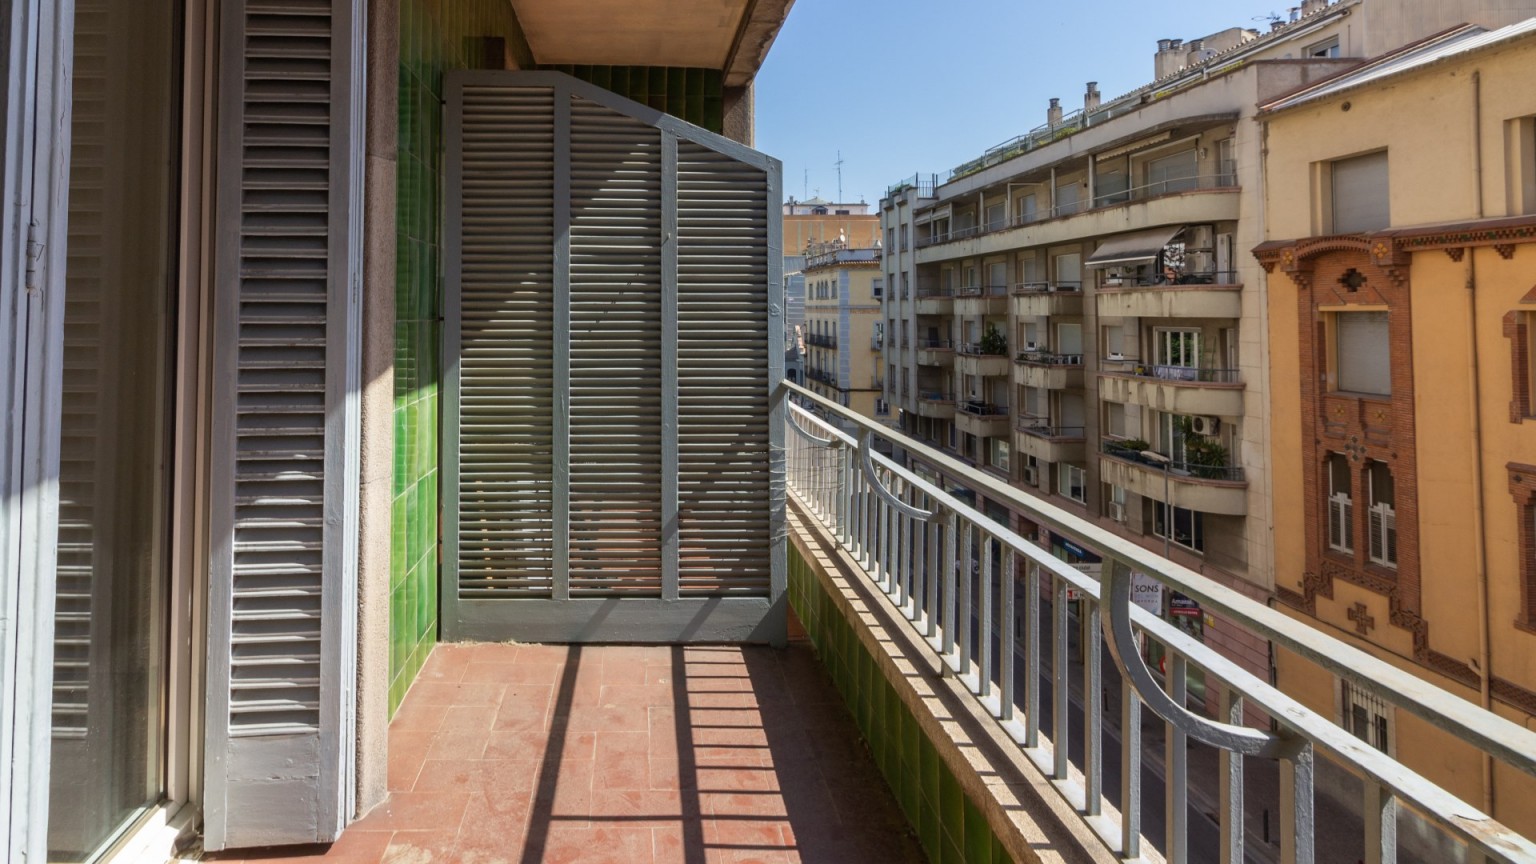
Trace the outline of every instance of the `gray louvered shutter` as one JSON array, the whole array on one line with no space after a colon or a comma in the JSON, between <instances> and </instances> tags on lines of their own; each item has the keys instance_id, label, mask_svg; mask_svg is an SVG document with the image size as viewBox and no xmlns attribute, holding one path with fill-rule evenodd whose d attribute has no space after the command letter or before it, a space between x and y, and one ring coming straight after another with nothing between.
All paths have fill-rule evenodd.
<instances>
[{"instance_id":1,"label":"gray louvered shutter","mask_svg":"<svg viewBox=\"0 0 1536 864\"><path fill-rule=\"evenodd\" d=\"M662 150L661 130L574 95L570 100L570 175L569 568L570 596L661 596L662 588L661 348L662 238L661 222Z\"/></svg>"},{"instance_id":2,"label":"gray louvered shutter","mask_svg":"<svg viewBox=\"0 0 1536 864\"><path fill-rule=\"evenodd\" d=\"M782 455L773 444L782 431L773 391L782 374L777 163L750 150L560 74L455 71L448 77L445 355L446 387L445 453L459 454L445 469L445 638L607 641L782 639L782 547Z\"/></svg>"},{"instance_id":3,"label":"gray louvered shutter","mask_svg":"<svg viewBox=\"0 0 1536 864\"><path fill-rule=\"evenodd\" d=\"M768 177L764 172L695 143L683 141L678 144L678 322L680 592L684 595L759 594L769 591L773 503L770 491L770 382L769 231Z\"/></svg>"},{"instance_id":4,"label":"gray louvered shutter","mask_svg":"<svg viewBox=\"0 0 1536 864\"><path fill-rule=\"evenodd\" d=\"M205 844L211 849L333 840L350 814L356 555L357 316L361 174L357 160L359 18L348 0L235 0L221 4L221 123L218 160L213 423L211 443L208 690L205 771Z\"/></svg>"},{"instance_id":5,"label":"gray louvered shutter","mask_svg":"<svg viewBox=\"0 0 1536 864\"><path fill-rule=\"evenodd\" d=\"M454 165L461 191L460 207L448 209L446 230L460 244L461 254L449 261L449 282L460 286L459 302L448 308L444 336L449 404L459 404L458 422L444 424L444 454L458 453L458 507L444 507L445 536L457 538L458 595L466 598L503 596L552 597L554 565L554 264L554 93L546 88L467 87L463 92L462 125L449 134L458 134L462 160Z\"/></svg>"}]
</instances>

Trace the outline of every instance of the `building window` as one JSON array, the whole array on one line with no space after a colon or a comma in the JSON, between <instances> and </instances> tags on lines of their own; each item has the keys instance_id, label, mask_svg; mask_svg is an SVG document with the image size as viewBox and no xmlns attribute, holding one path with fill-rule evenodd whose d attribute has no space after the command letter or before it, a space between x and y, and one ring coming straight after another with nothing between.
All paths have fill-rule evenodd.
<instances>
[{"instance_id":1,"label":"building window","mask_svg":"<svg viewBox=\"0 0 1536 864\"><path fill-rule=\"evenodd\" d=\"M1388 753L1390 740L1389 725L1390 708L1381 698L1348 681L1340 679L1341 725L1358 738L1384 753Z\"/></svg>"},{"instance_id":2,"label":"building window","mask_svg":"<svg viewBox=\"0 0 1536 864\"><path fill-rule=\"evenodd\" d=\"M984 216L986 224L986 230L997 230L1006 226L1006 206L1005 202L999 202L986 206Z\"/></svg>"},{"instance_id":3,"label":"building window","mask_svg":"<svg viewBox=\"0 0 1536 864\"><path fill-rule=\"evenodd\" d=\"M1366 232L1384 229L1390 225L1388 151L1380 151L1375 153L1334 161L1329 164L1331 232L1340 234Z\"/></svg>"},{"instance_id":4,"label":"building window","mask_svg":"<svg viewBox=\"0 0 1536 864\"><path fill-rule=\"evenodd\" d=\"M1528 418L1536 417L1536 312L1511 311L1504 318L1504 333L1511 341L1512 398L1510 405L1510 422L1518 423Z\"/></svg>"},{"instance_id":5,"label":"building window","mask_svg":"<svg viewBox=\"0 0 1536 864\"><path fill-rule=\"evenodd\" d=\"M1106 515L1113 520L1120 523L1124 523L1126 519L1126 509L1127 491L1125 487L1113 484L1106 484Z\"/></svg>"},{"instance_id":6,"label":"building window","mask_svg":"<svg viewBox=\"0 0 1536 864\"><path fill-rule=\"evenodd\" d=\"M1510 197L1508 211L1511 215L1526 214L1536 214L1536 117L1529 116L1508 121L1506 139L1511 144L1506 151L1507 193Z\"/></svg>"},{"instance_id":7,"label":"building window","mask_svg":"<svg viewBox=\"0 0 1536 864\"><path fill-rule=\"evenodd\" d=\"M1018 223L1022 224L1032 222L1038 218L1037 207L1037 194L1031 193L1016 200L1016 218Z\"/></svg>"},{"instance_id":8,"label":"building window","mask_svg":"<svg viewBox=\"0 0 1536 864\"><path fill-rule=\"evenodd\" d=\"M1203 513L1175 506L1170 508L1162 502L1153 501L1153 533L1159 537L1164 537L1174 544L1196 552L1203 552ZM1169 522L1171 510L1171 534Z\"/></svg>"},{"instance_id":9,"label":"building window","mask_svg":"<svg viewBox=\"0 0 1536 864\"><path fill-rule=\"evenodd\" d=\"M1201 341L1199 330L1168 329L1159 329L1156 333L1156 362L1158 366L1169 370L1198 368L1200 359ZM1176 374L1172 374L1167 377L1183 377Z\"/></svg>"},{"instance_id":10,"label":"building window","mask_svg":"<svg viewBox=\"0 0 1536 864\"><path fill-rule=\"evenodd\" d=\"M1010 469L1010 446L1006 439L999 437L989 438L988 464L997 470L1007 473Z\"/></svg>"},{"instance_id":11,"label":"building window","mask_svg":"<svg viewBox=\"0 0 1536 864\"><path fill-rule=\"evenodd\" d=\"M1328 544L1330 549L1347 554L1353 554L1353 504L1350 467L1347 457L1338 453L1330 453L1326 459L1325 468L1328 480L1328 498L1327 502L1328 524Z\"/></svg>"},{"instance_id":12,"label":"building window","mask_svg":"<svg viewBox=\"0 0 1536 864\"><path fill-rule=\"evenodd\" d=\"M1517 509L1518 527L1518 555L1521 592L1521 601L1516 623L1525 629L1536 630L1536 466L1518 463L1510 463L1506 466L1509 473L1509 487Z\"/></svg>"},{"instance_id":13,"label":"building window","mask_svg":"<svg viewBox=\"0 0 1536 864\"><path fill-rule=\"evenodd\" d=\"M1331 376L1334 390L1384 396L1391 395L1391 367L1388 312L1345 312L1331 313L1334 335Z\"/></svg>"},{"instance_id":14,"label":"building window","mask_svg":"<svg viewBox=\"0 0 1536 864\"><path fill-rule=\"evenodd\" d=\"M1059 464L1058 477L1058 493L1079 503L1086 503L1086 472L1083 467L1064 462Z\"/></svg>"},{"instance_id":15,"label":"building window","mask_svg":"<svg viewBox=\"0 0 1536 864\"><path fill-rule=\"evenodd\" d=\"M874 299L881 299L883 296L883 292L884 280L880 278L874 278L871 283L871 294Z\"/></svg>"},{"instance_id":16,"label":"building window","mask_svg":"<svg viewBox=\"0 0 1536 864\"><path fill-rule=\"evenodd\" d=\"M1311 58L1325 58L1330 59L1340 57L1340 45L1339 40L1337 36L1307 47L1304 51L1305 56Z\"/></svg>"},{"instance_id":17,"label":"building window","mask_svg":"<svg viewBox=\"0 0 1536 864\"><path fill-rule=\"evenodd\" d=\"M1125 407L1122 403L1104 402L1106 434L1122 439L1127 437L1126 414Z\"/></svg>"},{"instance_id":18,"label":"building window","mask_svg":"<svg viewBox=\"0 0 1536 864\"><path fill-rule=\"evenodd\" d=\"M1367 478L1369 509L1369 558L1374 564L1395 569L1397 565L1397 531L1395 523L1395 495L1393 478L1388 464L1378 461L1368 462Z\"/></svg>"}]
</instances>

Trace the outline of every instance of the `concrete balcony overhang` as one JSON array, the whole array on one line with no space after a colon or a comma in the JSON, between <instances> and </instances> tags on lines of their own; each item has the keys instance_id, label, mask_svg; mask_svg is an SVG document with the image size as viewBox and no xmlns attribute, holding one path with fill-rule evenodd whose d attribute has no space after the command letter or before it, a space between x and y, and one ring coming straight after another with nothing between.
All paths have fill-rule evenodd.
<instances>
[{"instance_id":1,"label":"concrete balcony overhang","mask_svg":"<svg viewBox=\"0 0 1536 864\"><path fill-rule=\"evenodd\" d=\"M1141 200L1101 207L1072 215L1029 223L986 234L934 245L918 250L917 261L921 264L1003 253L1025 247L1075 242L1090 238L1161 226L1174 226L1235 220L1239 218L1241 191L1239 187L1221 187L1213 189L1187 191Z\"/></svg>"},{"instance_id":2,"label":"concrete balcony overhang","mask_svg":"<svg viewBox=\"0 0 1536 864\"><path fill-rule=\"evenodd\" d=\"M1008 375L1009 361L1007 357L999 355L987 355L959 353L956 356L956 367L962 374L983 377L994 377Z\"/></svg>"},{"instance_id":3,"label":"concrete balcony overhang","mask_svg":"<svg viewBox=\"0 0 1536 864\"><path fill-rule=\"evenodd\" d=\"M722 70L726 87L742 87L752 82L786 18L793 0L669 0L665 3L652 0L592 0L575 4L566 0L510 0L527 45L511 47L516 54L526 49L533 62L544 65L589 65L704 68Z\"/></svg>"},{"instance_id":4,"label":"concrete balcony overhang","mask_svg":"<svg viewBox=\"0 0 1536 864\"><path fill-rule=\"evenodd\" d=\"M1024 360L1017 360L1014 365L1013 379L1015 383L1022 386L1055 390L1068 389L1081 389L1084 385L1084 371L1081 364L1042 363Z\"/></svg>"},{"instance_id":5,"label":"concrete balcony overhang","mask_svg":"<svg viewBox=\"0 0 1536 864\"><path fill-rule=\"evenodd\" d=\"M1086 443L1083 429L1078 426L1075 430L1056 427L1027 427L1022 424L1015 429L1014 444L1016 452L1048 463L1069 462L1082 463L1086 454Z\"/></svg>"},{"instance_id":6,"label":"concrete balcony overhang","mask_svg":"<svg viewBox=\"0 0 1536 864\"><path fill-rule=\"evenodd\" d=\"M918 365L948 368L953 367L955 354L952 348L933 348L920 346L916 350L916 361Z\"/></svg>"},{"instance_id":7,"label":"concrete balcony overhang","mask_svg":"<svg viewBox=\"0 0 1536 864\"><path fill-rule=\"evenodd\" d=\"M946 316L953 314L954 302L954 297L946 294L932 294L928 295L920 295L915 298L915 314L920 315Z\"/></svg>"},{"instance_id":8,"label":"concrete balcony overhang","mask_svg":"<svg viewBox=\"0 0 1536 864\"><path fill-rule=\"evenodd\" d=\"M953 419L956 414L955 404L952 398L947 398L920 396L916 404L917 415L921 417L937 419Z\"/></svg>"},{"instance_id":9,"label":"concrete balcony overhang","mask_svg":"<svg viewBox=\"0 0 1536 864\"><path fill-rule=\"evenodd\" d=\"M957 428L962 432L980 437L996 437L1006 434L1010 424L1010 416L1006 413L980 413L962 409L956 411L954 417Z\"/></svg>"},{"instance_id":10,"label":"concrete balcony overhang","mask_svg":"<svg viewBox=\"0 0 1536 864\"><path fill-rule=\"evenodd\" d=\"M1177 507L1211 514L1239 516L1247 515L1247 482L1243 481L1204 479L1176 471L1169 471L1166 476L1160 468L1111 455L1100 453L1100 478L1102 482L1120 486L1137 495Z\"/></svg>"},{"instance_id":11,"label":"concrete balcony overhang","mask_svg":"<svg viewBox=\"0 0 1536 864\"><path fill-rule=\"evenodd\" d=\"M1242 285L1161 285L1152 286L1102 287L1096 294L1097 310L1100 317L1237 319L1242 317Z\"/></svg>"},{"instance_id":12,"label":"concrete balcony overhang","mask_svg":"<svg viewBox=\"0 0 1536 864\"><path fill-rule=\"evenodd\" d=\"M1245 412L1245 386L1241 383L1172 380L1138 375L1127 372L1100 372L1099 377L1099 395L1101 400L1130 404L1168 413L1191 415L1212 415L1222 417L1241 417Z\"/></svg>"},{"instance_id":13,"label":"concrete balcony overhang","mask_svg":"<svg viewBox=\"0 0 1536 864\"><path fill-rule=\"evenodd\" d=\"M998 316L1008 314L1008 297L1004 294L974 294L970 295L960 294L954 300L954 314L958 316L969 317Z\"/></svg>"},{"instance_id":14,"label":"concrete balcony overhang","mask_svg":"<svg viewBox=\"0 0 1536 864\"><path fill-rule=\"evenodd\" d=\"M1079 291L1045 291L1015 290L1012 300L1013 315L1023 317L1078 316L1082 315L1083 305L1083 294Z\"/></svg>"}]
</instances>

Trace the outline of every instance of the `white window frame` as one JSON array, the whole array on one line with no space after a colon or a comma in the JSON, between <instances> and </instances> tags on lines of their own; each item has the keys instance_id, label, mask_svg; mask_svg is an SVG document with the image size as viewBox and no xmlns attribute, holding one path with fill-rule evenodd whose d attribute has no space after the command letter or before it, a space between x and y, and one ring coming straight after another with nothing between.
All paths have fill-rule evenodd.
<instances>
[{"instance_id":1,"label":"white window frame","mask_svg":"<svg viewBox=\"0 0 1536 864\"><path fill-rule=\"evenodd\" d=\"M1155 329L1155 364L1162 367L1198 369L1202 350L1202 330L1187 328L1168 328L1160 327Z\"/></svg>"},{"instance_id":2,"label":"white window frame","mask_svg":"<svg viewBox=\"0 0 1536 864\"><path fill-rule=\"evenodd\" d=\"M1086 504L1086 468L1067 462L1060 462L1058 466L1058 485L1057 492L1064 497L1079 503ZM1073 488L1079 489L1079 495L1072 495Z\"/></svg>"},{"instance_id":3,"label":"white window frame","mask_svg":"<svg viewBox=\"0 0 1536 864\"><path fill-rule=\"evenodd\" d=\"M1378 465L1390 474L1390 467L1384 463L1376 462L1366 473L1367 494L1370 504L1368 514L1368 541L1367 548L1369 560L1376 565L1396 570L1398 565L1397 544L1397 530L1395 522L1395 501L1377 498L1374 465Z\"/></svg>"},{"instance_id":4,"label":"white window frame","mask_svg":"<svg viewBox=\"0 0 1536 864\"><path fill-rule=\"evenodd\" d=\"M1160 501L1153 500L1153 535L1167 540L1173 545L1200 554L1204 553L1203 543L1204 539L1203 512L1178 506L1170 506ZM1179 537L1176 530L1176 524L1181 514L1188 514L1190 523L1189 543ZM1165 531L1170 527L1174 529L1165 535ZM1169 526L1170 516L1174 524Z\"/></svg>"},{"instance_id":5,"label":"white window frame","mask_svg":"<svg viewBox=\"0 0 1536 864\"><path fill-rule=\"evenodd\" d=\"M1353 507L1352 489L1348 483L1341 489L1335 483L1333 464L1335 459L1345 460L1347 477L1352 477L1352 473L1347 466L1347 458L1338 453L1330 453L1328 458L1324 460L1324 469L1328 475L1328 511L1327 540L1330 550L1353 556Z\"/></svg>"}]
</instances>

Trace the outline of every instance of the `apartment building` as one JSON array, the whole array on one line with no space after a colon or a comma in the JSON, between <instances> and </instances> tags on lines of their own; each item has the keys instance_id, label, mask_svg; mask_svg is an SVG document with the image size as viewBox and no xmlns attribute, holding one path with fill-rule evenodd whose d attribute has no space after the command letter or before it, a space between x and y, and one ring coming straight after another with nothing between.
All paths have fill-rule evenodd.
<instances>
[{"instance_id":1,"label":"apartment building","mask_svg":"<svg viewBox=\"0 0 1536 864\"><path fill-rule=\"evenodd\" d=\"M1077 111L1052 98L1044 124L938 176L893 185L880 205L887 239L885 320L898 341L886 355L887 391L903 429L1021 487L1036 491L1255 598L1273 592L1265 275L1245 252L1264 237L1262 128L1252 121L1258 104L1359 63L1379 37L1364 24L1383 14L1383 0L1307 4L1263 33L1240 28L1189 41L1161 40L1153 63L1159 80L1108 102L1091 81ZM1253 670L1268 667L1267 646L1208 614L1188 615L1193 630ZM1394 3L1393 20L1417 39L1442 26L1443 9ZM1039 531L1039 540L1070 560L1093 561L1056 534ZM1502 9L1480 11L1496 23L1519 17ZM979 504L996 518L1012 518L982 495Z\"/></svg>"},{"instance_id":2,"label":"apartment building","mask_svg":"<svg viewBox=\"0 0 1536 864\"><path fill-rule=\"evenodd\" d=\"M879 248L845 248L841 241L812 246L805 265L806 304L805 367L806 386L815 392L867 416L884 419L889 416L881 375L880 355L886 336L880 314L884 283L880 270Z\"/></svg>"},{"instance_id":3,"label":"apartment building","mask_svg":"<svg viewBox=\"0 0 1536 864\"><path fill-rule=\"evenodd\" d=\"M1276 596L1286 612L1523 726L1536 722L1536 397L1532 361L1536 350L1536 94L1529 85L1536 63L1535 18L1500 29L1460 27L1263 106L1257 118L1267 136L1268 240L1254 251L1269 275L1270 379L1295 384L1270 388L1272 465L1273 518ZM1330 713L1364 740L1527 834L1536 828L1536 786L1526 774L1464 755L1439 729L1362 692L1358 682L1325 673L1293 653L1277 651L1277 680L1284 691L1325 715Z\"/></svg>"},{"instance_id":4,"label":"apartment building","mask_svg":"<svg viewBox=\"0 0 1536 864\"><path fill-rule=\"evenodd\" d=\"M849 248L862 249L877 247L880 241L880 218L871 212L869 203L835 203L816 197L802 201L789 197L783 205L783 230L786 309L786 337L797 344L804 334L805 312L804 269L807 257L814 248L826 248L839 241Z\"/></svg>"}]
</instances>

